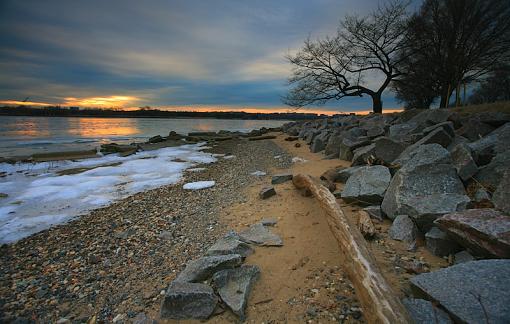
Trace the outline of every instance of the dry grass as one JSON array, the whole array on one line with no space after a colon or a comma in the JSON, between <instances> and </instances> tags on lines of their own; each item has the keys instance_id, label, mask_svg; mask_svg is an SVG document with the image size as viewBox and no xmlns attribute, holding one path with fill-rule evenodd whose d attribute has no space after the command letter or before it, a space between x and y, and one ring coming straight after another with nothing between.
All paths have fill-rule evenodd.
<instances>
[{"instance_id":1,"label":"dry grass","mask_svg":"<svg viewBox=\"0 0 510 324\"><path fill-rule=\"evenodd\" d=\"M473 113L486 112L500 112L509 113L510 115L510 101L504 101L502 102L497 102L488 104L472 105L463 107L453 108L452 107L452 111L469 114Z\"/></svg>"}]
</instances>

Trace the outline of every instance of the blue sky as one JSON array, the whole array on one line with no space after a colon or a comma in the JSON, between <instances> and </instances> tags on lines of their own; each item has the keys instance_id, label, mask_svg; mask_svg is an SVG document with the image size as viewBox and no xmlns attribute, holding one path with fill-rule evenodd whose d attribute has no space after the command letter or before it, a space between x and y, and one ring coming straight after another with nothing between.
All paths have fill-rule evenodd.
<instances>
[{"instance_id":1,"label":"blue sky","mask_svg":"<svg viewBox=\"0 0 510 324\"><path fill-rule=\"evenodd\" d=\"M77 102L89 98L121 96L127 99L121 104L131 106L170 106L273 107L283 106L280 99L287 90L286 80L291 69L283 55L299 48L306 37L319 37L334 33L341 18L347 14L365 14L377 7L377 0L358 0L210 1L95 1L30 1L0 0L0 100L22 100L29 95L30 101L56 103ZM341 101L328 104L328 109L343 111L366 110L372 106L369 98L347 98ZM398 108L391 92L387 91L384 97L385 108Z\"/></svg>"}]
</instances>

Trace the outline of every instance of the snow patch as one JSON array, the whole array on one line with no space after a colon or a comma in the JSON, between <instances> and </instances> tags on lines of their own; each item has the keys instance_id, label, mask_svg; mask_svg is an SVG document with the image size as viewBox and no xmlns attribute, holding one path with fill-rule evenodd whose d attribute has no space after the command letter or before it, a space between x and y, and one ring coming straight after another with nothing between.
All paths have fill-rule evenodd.
<instances>
[{"instance_id":1,"label":"snow patch","mask_svg":"<svg viewBox=\"0 0 510 324\"><path fill-rule=\"evenodd\" d=\"M215 181L197 181L199 182L195 182L187 183L183 185L183 189L188 190L196 190L209 188L214 186L215 185Z\"/></svg>"}]
</instances>

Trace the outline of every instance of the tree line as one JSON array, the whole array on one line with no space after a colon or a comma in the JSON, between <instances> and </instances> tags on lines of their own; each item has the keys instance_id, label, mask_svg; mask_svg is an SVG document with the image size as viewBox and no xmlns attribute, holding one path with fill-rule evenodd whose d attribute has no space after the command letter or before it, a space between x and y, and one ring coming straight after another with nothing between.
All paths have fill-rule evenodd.
<instances>
[{"instance_id":1,"label":"tree line","mask_svg":"<svg viewBox=\"0 0 510 324\"><path fill-rule=\"evenodd\" d=\"M467 96L471 92L470 100L473 104L510 99L510 4L508 0L425 0L415 12L409 12L409 3L399 0L391 0L382 4L368 16L349 15L342 20L335 35L317 39L306 39L302 48L296 54L290 54L286 57L293 67L289 81L290 89L283 101L290 106L300 107L313 104L322 104L347 97L360 97L367 96L371 98L373 111L380 114L383 110L382 94L388 89L395 91L397 99L407 108L430 108L435 102L442 108L464 104L468 101Z\"/></svg>"}]
</instances>

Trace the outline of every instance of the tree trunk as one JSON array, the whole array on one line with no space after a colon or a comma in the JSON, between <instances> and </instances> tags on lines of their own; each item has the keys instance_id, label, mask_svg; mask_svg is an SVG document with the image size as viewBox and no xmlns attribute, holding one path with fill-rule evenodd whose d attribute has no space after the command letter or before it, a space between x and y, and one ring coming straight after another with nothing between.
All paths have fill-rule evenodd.
<instances>
[{"instance_id":1,"label":"tree trunk","mask_svg":"<svg viewBox=\"0 0 510 324\"><path fill-rule=\"evenodd\" d=\"M340 257L345 270L351 280L363 310L365 320L369 323L407 324L412 322L406 309L398 297L393 292L373 258L361 234L357 228L350 225L332 193L313 178L306 175L298 174L293 177L293 184L298 189L309 192L313 195L327 215L327 221L332 232L335 237L340 248Z\"/></svg>"},{"instance_id":2,"label":"tree trunk","mask_svg":"<svg viewBox=\"0 0 510 324\"><path fill-rule=\"evenodd\" d=\"M382 108L383 104L381 98L381 94L379 93L375 93L371 95L373 103L373 112L376 113L382 113Z\"/></svg>"}]
</instances>

